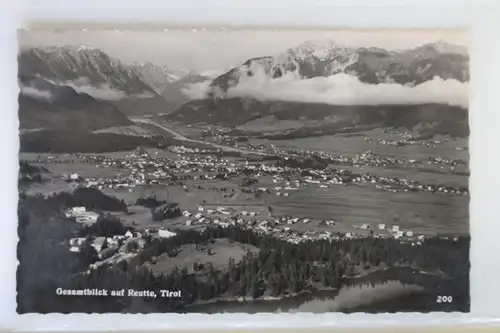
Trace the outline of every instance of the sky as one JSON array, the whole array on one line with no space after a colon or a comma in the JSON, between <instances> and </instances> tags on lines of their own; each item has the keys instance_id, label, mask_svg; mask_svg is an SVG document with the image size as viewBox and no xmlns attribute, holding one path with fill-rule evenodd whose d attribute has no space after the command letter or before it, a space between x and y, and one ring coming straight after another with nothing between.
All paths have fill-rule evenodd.
<instances>
[{"instance_id":1,"label":"sky","mask_svg":"<svg viewBox=\"0 0 500 333\"><path fill-rule=\"evenodd\" d=\"M387 49L402 49L416 47L426 43L444 40L453 44L468 46L467 35L460 31L446 30L383 31L313 30L236 30L232 31L208 30L171 30L165 31L161 30L149 31L118 31L86 31L68 30L64 31L44 30L20 31L18 35L20 47L47 46L83 45L98 48L126 63L137 61L141 63L150 62L161 65L165 65L174 70L215 71L222 71L238 65L250 58L277 54L289 48L309 40L332 40L345 46L360 47L379 47Z\"/></svg>"}]
</instances>

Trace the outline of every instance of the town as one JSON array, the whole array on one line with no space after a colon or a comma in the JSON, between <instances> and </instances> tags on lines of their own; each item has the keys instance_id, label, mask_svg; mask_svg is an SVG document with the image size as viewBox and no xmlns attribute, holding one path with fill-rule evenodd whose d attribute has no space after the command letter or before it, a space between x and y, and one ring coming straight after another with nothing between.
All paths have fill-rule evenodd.
<instances>
[{"instance_id":1,"label":"town","mask_svg":"<svg viewBox=\"0 0 500 333\"><path fill-rule=\"evenodd\" d=\"M172 146L165 152L140 149L120 157L93 154L66 154L62 156L51 155L36 159L24 160L23 163L48 168L52 165L82 165L88 168L118 170L107 177L98 177L75 173L51 174L53 178L45 182L63 184L59 191L73 191L79 188L91 188L123 198L135 198L127 203L128 213L111 213L128 228L124 234L94 237L91 244L98 254L100 260L89 267L95 268L103 264L115 264L133 257L145 246L146 239L171 237L176 235L176 230L194 229L201 231L210 226L239 226L295 244L306 241L388 237L417 246L422 245L426 237L425 232L414 231L410 226L402 227L397 223L354 224L336 220L276 213L273 208L272 197L293 197L298 191L322 191L339 186L367 186L376 191L403 192L429 192L437 195L468 196L468 188L424 183L403 178L386 177L344 169L345 166L374 166L386 168L399 164L434 164L451 166L464 165L464 161L430 158L426 161L404 160L399 158L379 156L369 151L351 157L335 156L331 154L292 150L278 152L289 156L280 156L273 160L257 161L250 156L226 156L219 150L215 150ZM66 207L65 217L87 226L96 223L102 215L110 212L97 212L85 207ZM145 189L156 186L172 191L178 202L169 202L158 200L153 189L148 196L141 197ZM200 200L182 200L182 196L192 197L193 192L217 192L218 203L208 203L199 196ZM79 252L87 240L84 236L69 239L68 244L72 252ZM151 210L151 214L137 214L145 211L140 209L140 200ZM233 199L243 195L251 210L245 204ZM328 167L315 167L323 161L328 161ZM56 194L58 190L44 194ZM341 168L330 167L336 164Z\"/></svg>"}]
</instances>

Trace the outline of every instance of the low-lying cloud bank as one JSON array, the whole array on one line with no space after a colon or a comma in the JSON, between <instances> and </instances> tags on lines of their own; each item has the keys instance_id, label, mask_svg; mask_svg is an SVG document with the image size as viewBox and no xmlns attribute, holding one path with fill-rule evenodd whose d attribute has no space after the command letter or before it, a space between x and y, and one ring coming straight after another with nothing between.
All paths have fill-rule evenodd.
<instances>
[{"instance_id":1,"label":"low-lying cloud bank","mask_svg":"<svg viewBox=\"0 0 500 333\"><path fill-rule=\"evenodd\" d=\"M79 93L85 93L97 99L113 101L120 100L129 96L123 91L114 88L107 84L92 85L90 79L83 77L76 80L59 82L51 81L51 83L58 85L68 86L72 88ZM145 98L154 97L153 94L145 93L133 95L132 97Z\"/></svg>"},{"instance_id":2,"label":"low-lying cloud bank","mask_svg":"<svg viewBox=\"0 0 500 333\"><path fill-rule=\"evenodd\" d=\"M317 77L309 79L299 79L296 73L289 73L277 79L273 79L266 75L258 75L242 77L236 86L228 90L227 95L232 96L246 96L266 100L280 100L345 105L411 104L438 103L460 106L467 108L468 102L468 84L451 79L447 81L437 77L431 80L416 86L406 86L395 83L368 84L360 81L357 77L345 74L339 74L327 77Z\"/></svg>"},{"instance_id":3,"label":"low-lying cloud bank","mask_svg":"<svg viewBox=\"0 0 500 333\"><path fill-rule=\"evenodd\" d=\"M202 99L207 97L207 93L209 90L212 80L208 80L206 81L192 84L188 84L183 88L181 90L182 93L190 99L194 100L198 99Z\"/></svg>"},{"instance_id":4,"label":"low-lying cloud bank","mask_svg":"<svg viewBox=\"0 0 500 333\"><path fill-rule=\"evenodd\" d=\"M262 71L256 71L253 76L241 75L238 84L227 91L227 97L251 97L263 100L274 100L330 104L337 105L370 105L393 104L418 104L433 103L446 104L468 108L469 93L468 83L463 83L453 79L444 80L438 77L416 86L407 86L395 83L383 83L374 85L361 82L357 77L346 74L339 74L327 77L317 77L309 79L301 79L297 73L288 73L279 78L273 79ZM198 99L206 97L209 87L209 83L191 85L185 92L189 97Z\"/></svg>"},{"instance_id":5,"label":"low-lying cloud bank","mask_svg":"<svg viewBox=\"0 0 500 333\"><path fill-rule=\"evenodd\" d=\"M109 85L105 84L100 85L96 87L95 86L85 85L80 86L69 83L65 83L79 93L85 93L97 99L108 100L119 100L125 98L126 94L124 92L113 89Z\"/></svg>"},{"instance_id":6,"label":"low-lying cloud bank","mask_svg":"<svg viewBox=\"0 0 500 333\"><path fill-rule=\"evenodd\" d=\"M21 86L20 89L20 93L23 95L29 96L36 99L41 100L45 100L50 101L54 98L51 92L46 90L40 90L36 88L28 86Z\"/></svg>"}]
</instances>

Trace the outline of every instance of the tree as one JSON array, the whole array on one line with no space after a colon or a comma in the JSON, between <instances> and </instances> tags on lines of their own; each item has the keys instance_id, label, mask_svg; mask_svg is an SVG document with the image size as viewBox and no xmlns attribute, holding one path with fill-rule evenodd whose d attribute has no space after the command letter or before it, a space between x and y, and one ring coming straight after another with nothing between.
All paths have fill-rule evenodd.
<instances>
[{"instance_id":1,"label":"tree","mask_svg":"<svg viewBox=\"0 0 500 333\"><path fill-rule=\"evenodd\" d=\"M92 247L90 242L85 242L83 246L81 247L79 255L83 263L87 266L94 263L99 260L98 254L96 250Z\"/></svg>"},{"instance_id":2,"label":"tree","mask_svg":"<svg viewBox=\"0 0 500 333\"><path fill-rule=\"evenodd\" d=\"M134 252L138 250L139 249L139 245L138 245L137 241L133 240L131 240L127 242L126 248L127 252Z\"/></svg>"}]
</instances>

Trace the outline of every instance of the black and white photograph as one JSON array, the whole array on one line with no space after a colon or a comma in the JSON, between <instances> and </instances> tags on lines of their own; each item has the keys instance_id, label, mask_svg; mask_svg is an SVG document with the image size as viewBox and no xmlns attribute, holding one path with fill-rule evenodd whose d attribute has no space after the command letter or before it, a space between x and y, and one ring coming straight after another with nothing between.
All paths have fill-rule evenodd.
<instances>
[{"instance_id":1,"label":"black and white photograph","mask_svg":"<svg viewBox=\"0 0 500 333\"><path fill-rule=\"evenodd\" d=\"M89 29L19 29L18 34L18 103L19 131L17 313L207 313L327 313L470 312L469 139L469 43L467 30L343 30L256 28L169 28L153 30L109 30Z\"/></svg>"}]
</instances>

